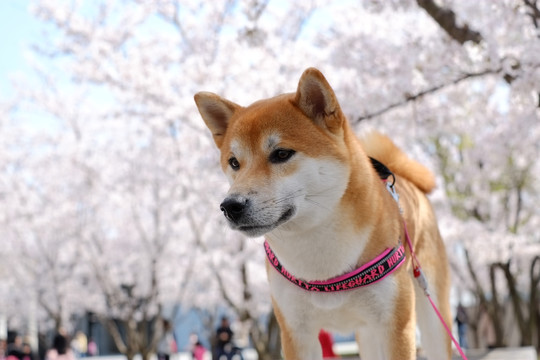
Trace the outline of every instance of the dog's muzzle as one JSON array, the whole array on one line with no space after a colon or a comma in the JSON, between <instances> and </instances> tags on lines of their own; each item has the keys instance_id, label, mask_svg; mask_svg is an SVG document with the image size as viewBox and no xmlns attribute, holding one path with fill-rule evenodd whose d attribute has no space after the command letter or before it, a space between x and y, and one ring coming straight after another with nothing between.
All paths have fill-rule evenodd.
<instances>
[{"instance_id":1,"label":"dog's muzzle","mask_svg":"<svg viewBox=\"0 0 540 360\"><path fill-rule=\"evenodd\" d=\"M238 194L231 194L220 204L220 208L232 229L240 231L250 237L261 236L286 222L294 216L295 212L295 207L291 204L283 206L285 204L279 203L276 207L275 203L273 207L267 204L263 209L256 209L255 204L251 199Z\"/></svg>"}]
</instances>

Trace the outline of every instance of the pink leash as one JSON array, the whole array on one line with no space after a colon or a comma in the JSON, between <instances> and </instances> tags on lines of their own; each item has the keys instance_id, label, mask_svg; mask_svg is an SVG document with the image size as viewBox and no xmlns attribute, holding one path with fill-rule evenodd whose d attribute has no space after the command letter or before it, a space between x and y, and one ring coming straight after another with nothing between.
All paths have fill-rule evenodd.
<instances>
[{"instance_id":1,"label":"pink leash","mask_svg":"<svg viewBox=\"0 0 540 360\"><path fill-rule=\"evenodd\" d=\"M416 279L419 285L424 291L425 294L444 327L446 331L452 340L458 351L461 356L464 360L468 360L463 350L453 335L450 329L444 320L442 315L432 299L428 290L428 285L422 269L420 264L414 252L411 240L410 239L405 221L404 222L405 237L411 253L412 257L413 267L414 267L413 272Z\"/></svg>"},{"instance_id":2,"label":"pink leash","mask_svg":"<svg viewBox=\"0 0 540 360\"><path fill-rule=\"evenodd\" d=\"M420 264L413 249L412 243L409 236L406 224L404 219L404 227L405 237L412 257L413 269L413 274L419 285L423 289L425 294L448 334L452 340L463 360L468 360L463 350L453 335L450 329L444 320L442 315L432 299L428 289L428 284ZM394 187L395 179L394 174L390 175L394 177L394 180L391 184L385 180L383 180L387 189L398 205L400 212L404 213L399 203L399 196Z\"/></svg>"}]
</instances>

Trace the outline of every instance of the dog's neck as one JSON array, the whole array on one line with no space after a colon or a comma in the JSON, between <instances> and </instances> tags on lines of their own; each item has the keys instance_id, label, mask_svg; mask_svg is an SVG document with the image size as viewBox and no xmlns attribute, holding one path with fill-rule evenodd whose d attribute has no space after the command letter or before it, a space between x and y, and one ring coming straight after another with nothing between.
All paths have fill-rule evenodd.
<instances>
[{"instance_id":1,"label":"dog's neck","mask_svg":"<svg viewBox=\"0 0 540 360\"><path fill-rule=\"evenodd\" d=\"M358 231L349 225L344 225L336 215L318 226L299 234L284 231L276 230L267 235L267 239L275 253L289 271L296 276L310 281L327 279L352 270L355 266L370 236L372 229L367 228L363 231Z\"/></svg>"},{"instance_id":2,"label":"dog's neck","mask_svg":"<svg viewBox=\"0 0 540 360\"><path fill-rule=\"evenodd\" d=\"M350 271L375 257L387 248L395 247L399 238L399 214L383 211L378 207L396 206L387 202L392 200L368 158L361 149L355 148L349 154L361 154L350 159L351 169L347 188L335 208L329 210L329 215L315 225L308 228L291 224L277 229L266 235L267 239L276 255L288 270L297 277L307 280L318 280L331 278ZM349 142L348 147L361 147L356 139L345 135Z\"/></svg>"}]
</instances>

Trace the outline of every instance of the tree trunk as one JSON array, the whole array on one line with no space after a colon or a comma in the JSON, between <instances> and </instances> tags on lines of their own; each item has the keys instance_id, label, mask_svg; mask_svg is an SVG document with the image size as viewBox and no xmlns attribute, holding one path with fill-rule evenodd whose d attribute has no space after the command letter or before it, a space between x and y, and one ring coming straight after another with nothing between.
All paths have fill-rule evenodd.
<instances>
[{"instance_id":1,"label":"tree trunk","mask_svg":"<svg viewBox=\"0 0 540 360\"><path fill-rule=\"evenodd\" d=\"M127 360L133 360L136 354L132 351L129 351L124 354L125 355Z\"/></svg>"},{"instance_id":2,"label":"tree trunk","mask_svg":"<svg viewBox=\"0 0 540 360\"><path fill-rule=\"evenodd\" d=\"M479 303L478 307L478 311L476 313L475 320L474 324L470 324L470 327L473 332L473 335L476 346L480 345L479 344L478 324L481 312L480 310L483 306L487 309L487 302L484 291L478 279L471 260L468 250L464 248L464 252L468 271L473 282L474 286L473 292L476 294Z\"/></svg>"},{"instance_id":3,"label":"tree trunk","mask_svg":"<svg viewBox=\"0 0 540 360\"><path fill-rule=\"evenodd\" d=\"M495 336L495 344L492 344L496 347L505 347L504 340L503 327L501 321L502 317L503 319L504 312L501 307L498 300L498 292L496 286L496 264L492 264L490 267L490 279L492 294L491 306L488 307L488 313L494 328Z\"/></svg>"},{"instance_id":4,"label":"tree trunk","mask_svg":"<svg viewBox=\"0 0 540 360\"><path fill-rule=\"evenodd\" d=\"M478 278L468 251L469 250L465 249L465 257L468 271L474 285L474 289L472 290L476 295L478 299L478 304L476 312L475 311L474 321L469 324L470 328L473 332L473 336L476 346L479 347L480 343L480 338L479 329L477 325L478 324L483 313L486 312L491 320L492 316L490 310L489 310L491 306L488 301L486 297L485 292Z\"/></svg>"},{"instance_id":5,"label":"tree trunk","mask_svg":"<svg viewBox=\"0 0 540 360\"><path fill-rule=\"evenodd\" d=\"M480 337L478 324L483 313L483 309L487 309L487 304L477 295L477 302L478 304L471 315L472 321L468 322L470 333L472 333L473 343L469 345L473 348L480 348Z\"/></svg>"},{"instance_id":6,"label":"tree trunk","mask_svg":"<svg viewBox=\"0 0 540 360\"><path fill-rule=\"evenodd\" d=\"M104 326L107 330L111 336L116 346L120 353L127 355L128 349L125 342L122 337L117 325L113 319L107 318L97 314L99 320Z\"/></svg>"},{"instance_id":7,"label":"tree trunk","mask_svg":"<svg viewBox=\"0 0 540 360\"><path fill-rule=\"evenodd\" d=\"M525 320L525 316L523 312L523 307L522 300L517 290L517 286L516 281L513 275L510 270L510 261L504 263L493 264L498 267L502 270L504 274L506 279L511 301L518 326L521 336L521 346L530 346L532 343L532 338L530 330L531 330L529 322Z\"/></svg>"},{"instance_id":8,"label":"tree trunk","mask_svg":"<svg viewBox=\"0 0 540 360\"><path fill-rule=\"evenodd\" d=\"M136 354L140 353L143 360L149 360L154 352L154 347L148 342L149 336L149 330L147 324L148 320L141 320L141 322L131 319L126 321L110 319L102 316L98 316L100 321L108 331L112 338L119 352L126 356L127 360L133 360ZM125 329L125 338L122 334L120 328Z\"/></svg>"},{"instance_id":9,"label":"tree trunk","mask_svg":"<svg viewBox=\"0 0 540 360\"><path fill-rule=\"evenodd\" d=\"M275 316L273 311L271 311L266 328L262 331L256 323L254 323L250 330L250 336L258 356L258 359L263 360L272 360L281 358L281 345L280 330Z\"/></svg>"},{"instance_id":10,"label":"tree trunk","mask_svg":"<svg viewBox=\"0 0 540 360\"><path fill-rule=\"evenodd\" d=\"M153 353L149 351L145 351L141 353L142 360L149 360L153 357L152 356Z\"/></svg>"},{"instance_id":11,"label":"tree trunk","mask_svg":"<svg viewBox=\"0 0 540 360\"><path fill-rule=\"evenodd\" d=\"M539 298L540 268L540 256L537 255L532 261L530 267L530 284L529 319L529 328L531 336L531 344L540 350L540 319ZM538 271L535 270L537 263L538 265Z\"/></svg>"}]
</instances>

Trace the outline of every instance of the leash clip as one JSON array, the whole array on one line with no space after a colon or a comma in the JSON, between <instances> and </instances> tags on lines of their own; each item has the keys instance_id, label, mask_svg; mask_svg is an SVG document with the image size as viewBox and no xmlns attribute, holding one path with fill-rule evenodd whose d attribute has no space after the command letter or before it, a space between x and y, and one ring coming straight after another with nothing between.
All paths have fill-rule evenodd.
<instances>
[{"instance_id":1,"label":"leash clip","mask_svg":"<svg viewBox=\"0 0 540 360\"><path fill-rule=\"evenodd\" d=\"M393 174L391 174L392 177L392 181L391 184L388 180L386 183L386 187L388 191L396 202L397 203L401 214L403 214L403 210L400 205L399 199L399 195L396 190L394 186L395 182L395 178Z\"/></svg>"},{"instance_id":2,"label":"leash clip","mask_svg":"<svg viewBox=\"0 0 540 360\"><path fill-rule=\"evenodd\" d=\"M416 279L418 284L420 287L424 292L426 296L430 296L430 294L428 288L428 283L422 270L419 266L416 266L413 271L415 279Z\"/></svg>"}]
</instances>

